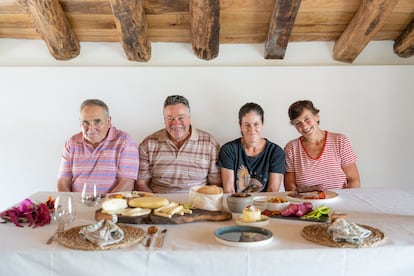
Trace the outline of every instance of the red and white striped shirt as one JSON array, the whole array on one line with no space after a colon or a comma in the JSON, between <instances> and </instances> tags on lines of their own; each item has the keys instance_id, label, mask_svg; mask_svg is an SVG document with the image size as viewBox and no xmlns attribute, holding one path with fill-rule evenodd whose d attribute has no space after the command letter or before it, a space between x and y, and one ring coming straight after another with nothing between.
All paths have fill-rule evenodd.
<instances>
[{"instance_id":1,"label":"red and white striped shirt","mask_svg":"<svg viewBox=\"0 0 414 276\"><path fill-rule=\"evenodd\" d=\"M285 145L286 165L286 172L292 172L295 174L296 186L302 186L321 185L326 189L341 189L347 186L346 176L343 170L343 168L356 162L357 158L347 137L342 134L334 133L329 133L326 130L326 139L323 151L318 158L313 158L309 156L302 144L300 138L292 140Z\"/></svg>"}]
</instances>

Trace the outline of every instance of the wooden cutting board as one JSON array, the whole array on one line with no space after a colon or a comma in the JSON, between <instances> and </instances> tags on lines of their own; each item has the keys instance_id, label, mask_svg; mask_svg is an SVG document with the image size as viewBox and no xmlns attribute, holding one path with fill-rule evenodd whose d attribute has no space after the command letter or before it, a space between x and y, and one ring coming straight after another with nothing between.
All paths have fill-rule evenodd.
<instances>
[{"instance_id":1,"label":"wooden cutting board","mask_svg":"<svg viewBox=\"0 0 414 276\"><path fill-rule=\"evenodd\" d=\"M193 209L191 214L179 215L175 215L170 218L163 217L152 214L141 216L126 216L118 215L118 222L122 223L135 224L181 224L202 221L226 221L232 219L232 213L225 211L212 211L200 209ZM98 209L95 214L95 219L98 221L104 219L112 220L111 215L106 214L102 213L102 209Z\"/></svg>"}]
</instances>

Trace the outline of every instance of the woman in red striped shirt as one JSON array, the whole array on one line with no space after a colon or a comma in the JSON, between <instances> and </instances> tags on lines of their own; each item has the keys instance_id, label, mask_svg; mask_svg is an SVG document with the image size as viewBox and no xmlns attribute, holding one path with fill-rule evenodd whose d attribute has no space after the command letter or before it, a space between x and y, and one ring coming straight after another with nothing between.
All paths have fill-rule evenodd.
<instances>
[{"instance_id":1,"label":"woman in red striped shirt","mask_svg":"<svg viewBox=\"0 0 414 276\"><path fill-rule=\"evenodd\" d=\"M287 143L285 147L286 163L286 173L284 179L285 190L290 191L294 190L301 192L316 190L324 190L350 188L360 188L360 178L356 162L357 158L347 137L342 134L329 132L319 128L319 110L315 108L312 102L308 100L294 102L289 108L288 112L291 124L294 126L301 136Z\"/></svg>"}]
</instances>

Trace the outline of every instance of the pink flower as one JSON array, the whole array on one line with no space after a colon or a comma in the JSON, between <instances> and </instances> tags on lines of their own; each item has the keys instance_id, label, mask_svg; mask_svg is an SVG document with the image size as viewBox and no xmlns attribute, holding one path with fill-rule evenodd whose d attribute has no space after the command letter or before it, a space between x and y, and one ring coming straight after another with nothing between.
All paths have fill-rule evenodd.
<instances>
[{"instance_id":1,"label":"pink flower","mask_svg":"<svg viewBox=\"0 0 414 276\"><path fill-rule=\"evenodd\" d=\"M18 208L18 210L22 213L32 213L35 209L35 205L31 200L27 198L22 202Z\"/></svg>"}]
</instances>

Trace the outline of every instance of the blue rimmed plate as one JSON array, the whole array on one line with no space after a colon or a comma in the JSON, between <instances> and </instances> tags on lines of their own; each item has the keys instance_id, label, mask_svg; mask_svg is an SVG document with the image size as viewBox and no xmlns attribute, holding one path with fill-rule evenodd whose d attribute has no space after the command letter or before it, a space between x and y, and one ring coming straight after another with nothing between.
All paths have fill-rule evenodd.
<instances>
[{"instance_id":1,"label":"blue rimmed plate","mask_svg":"<svg viewBox=\"0 0 414 276\"><path fill-rule=\"evenodd\" d=\"M215 238L218 242L228 246L245 247L256 247L265 245L269 243L273 240L273 233L269 230L261 227L249 226L228 226L217 229L214 233Z\"/></svg>"}]
</instances>

